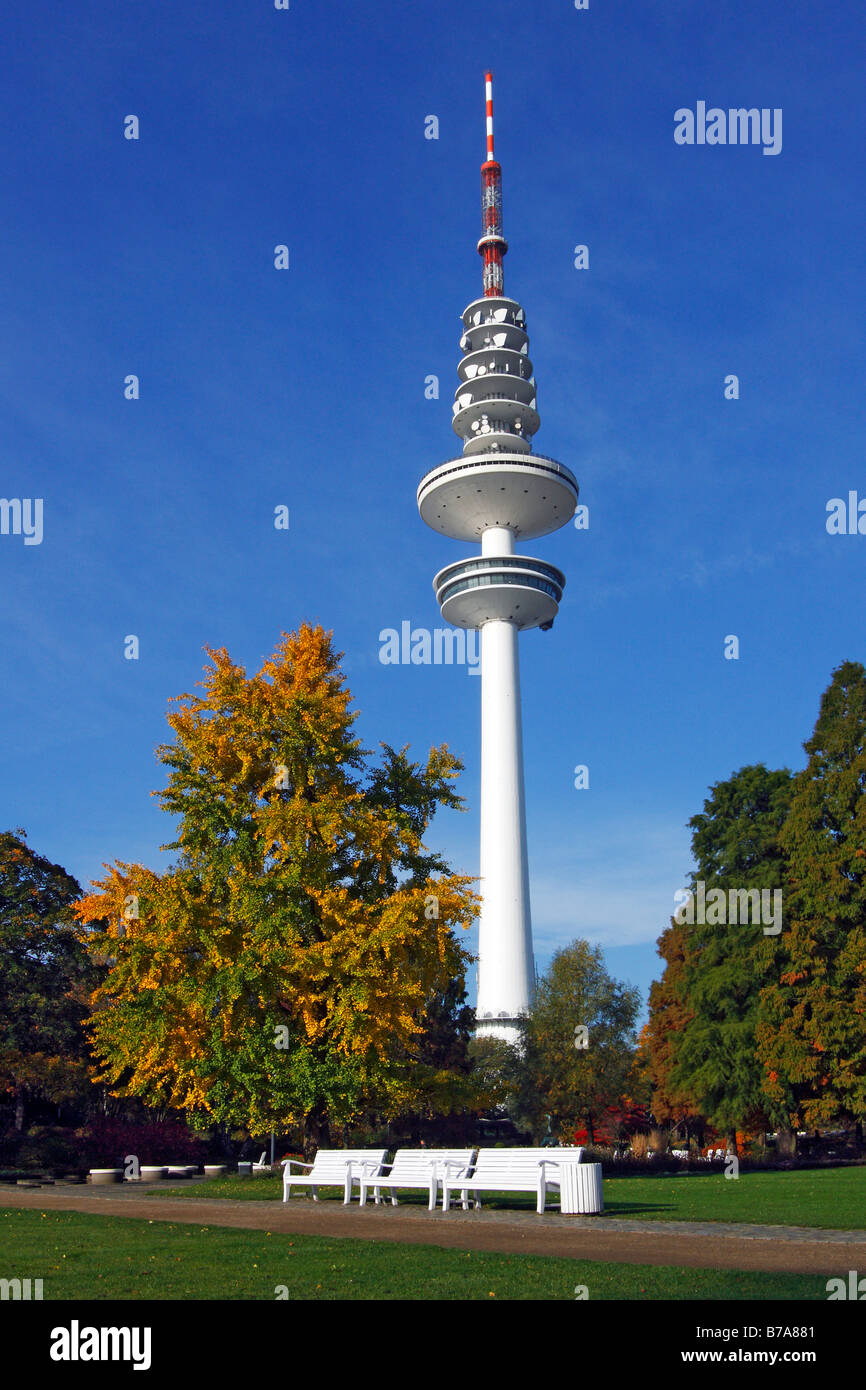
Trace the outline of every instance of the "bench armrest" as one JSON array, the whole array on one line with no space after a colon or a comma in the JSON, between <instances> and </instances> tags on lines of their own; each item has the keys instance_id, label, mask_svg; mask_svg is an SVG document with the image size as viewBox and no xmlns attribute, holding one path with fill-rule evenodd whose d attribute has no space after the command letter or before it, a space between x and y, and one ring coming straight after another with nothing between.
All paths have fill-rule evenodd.
<instances>
[{"instance_id":1,"label":"bench armrest","mask_svg":"<svg viewBox=\"0 0 866 1390\"><path fill-rule=\"evenodd\" d=\"M290 1169L292 1164L295 1164L296 1166L310 1170L315 1165L303 1163L301 1160L293 1159L285 1159L280 1161L285 1170Z\"/></svg>"}]
</instances>

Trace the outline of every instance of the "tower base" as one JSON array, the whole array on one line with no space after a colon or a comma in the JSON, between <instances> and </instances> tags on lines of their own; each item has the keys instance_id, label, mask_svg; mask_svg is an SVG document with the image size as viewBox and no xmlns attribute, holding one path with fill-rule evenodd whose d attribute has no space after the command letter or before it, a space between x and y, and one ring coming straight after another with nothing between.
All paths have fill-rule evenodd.
<instances>
[{"instance_id":1,"label":"tower base","mask_svg":"<svg viewBox=\"0 0 866 1390\"><path fill-rule=\"evenodd\" d=\"M479 1018L476 1013L476 1024L474 1035L476 1039L497 1039L505 1042L518 1049L522 1046L521 1038L520 1019L517 1017Z\"/></svg>"}]
</instances>

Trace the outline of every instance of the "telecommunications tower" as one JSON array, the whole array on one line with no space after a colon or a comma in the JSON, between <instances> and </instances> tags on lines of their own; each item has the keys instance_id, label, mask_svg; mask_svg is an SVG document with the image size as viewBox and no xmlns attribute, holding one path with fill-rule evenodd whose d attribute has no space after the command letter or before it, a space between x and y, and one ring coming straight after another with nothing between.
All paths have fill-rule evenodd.
<instances>
[{"instance_id":1,"label":"telecommunications tower","mask_svg":"<svg viewBox=\"0 0 866 1390\"><path fill-rule=\"evenodd\" d=\"M517 636L520 630L552 627L565 583L564 575L552 565L516 552L515 544L547 535L565 525L574 514L579 485L564 465L531 451L531 441L540 424L523 307L503 293L503 259L508 246L502 231L501 169L493 150L492 73L486 73L487 160L481 165L483 292L462 313L461 358L452 425L464 442L462 455L442 463L423 477L416 494L421 517L431 528L455 540L481 544L481 554L447 565L432 582L444 619L457 627L481 630L481 691L482 715L480 886L482 901L479 934L476 1034L518 1042L519 1019L531 1006L534 982L525 816L520 694Z\"/></svg>"}]
</instances>

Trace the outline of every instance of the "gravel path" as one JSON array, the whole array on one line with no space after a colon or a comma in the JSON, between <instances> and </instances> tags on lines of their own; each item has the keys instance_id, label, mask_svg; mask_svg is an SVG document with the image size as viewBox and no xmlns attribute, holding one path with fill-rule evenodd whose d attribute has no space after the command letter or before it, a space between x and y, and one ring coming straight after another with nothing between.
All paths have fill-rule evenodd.
<instances>
[{"instance_id":1,"label":"gravel path","mask_svg":"<svg viewBox=\"0 0 866 1390\"><path fill-rule=\"evenodd\" d=\"M637 1264L842 1275L852 1269L866 1272L866 1232L725 1223L641 1221L602 1217L573 1217L550 1213L459 1210L431 1213L418 1206L344 1207L334 1200L317 1204L306 1198L272 1202L143 1195L120 1185L98 1189L77 1187L2 1188L0 1206L74 1211L197 1225L258 1229L281 1233L387 1240L469 1250L542 1255Z\"/></svg>"}]
</instances>

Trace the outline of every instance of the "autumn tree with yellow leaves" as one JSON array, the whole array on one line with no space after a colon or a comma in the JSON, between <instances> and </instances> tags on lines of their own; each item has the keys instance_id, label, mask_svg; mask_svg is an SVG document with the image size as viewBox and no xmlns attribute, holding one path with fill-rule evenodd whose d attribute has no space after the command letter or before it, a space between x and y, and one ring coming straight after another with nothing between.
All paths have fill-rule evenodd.
<instances>
[{"instance_id":1,"label":"autumn tree with yellow leaves","mask_svg":"<svg viewBox=\"0 0 866 1390\"><path fill-rule=\"evenodd\" d=\"M455 874L422 840L437 807L462 805L452 786L462 766L446 747L434 748L423 766L385 744L380 764L372 769L351 728L356 718L330 634L306 624L282 640L273 657L251 678L222 650L209 649L201 695L181 695L168 719L176 741L157 750L169 773L160 806L177 819L176 861L163 873L117 861L75 908L91 952L112 967L94 997L90 1034L100 1078L117 1095L138 1096L148 1104L176 1107L261 1134L303 1122L310 1145L330 1143L329 1127L371 1110L388 1117L408 1110L452 1108L468 1078L436 1060L424 1043L427 1017L461 986L468 957L454 930L469 927L479 904L467 878Z\"/></svg>"}]
</instances>

